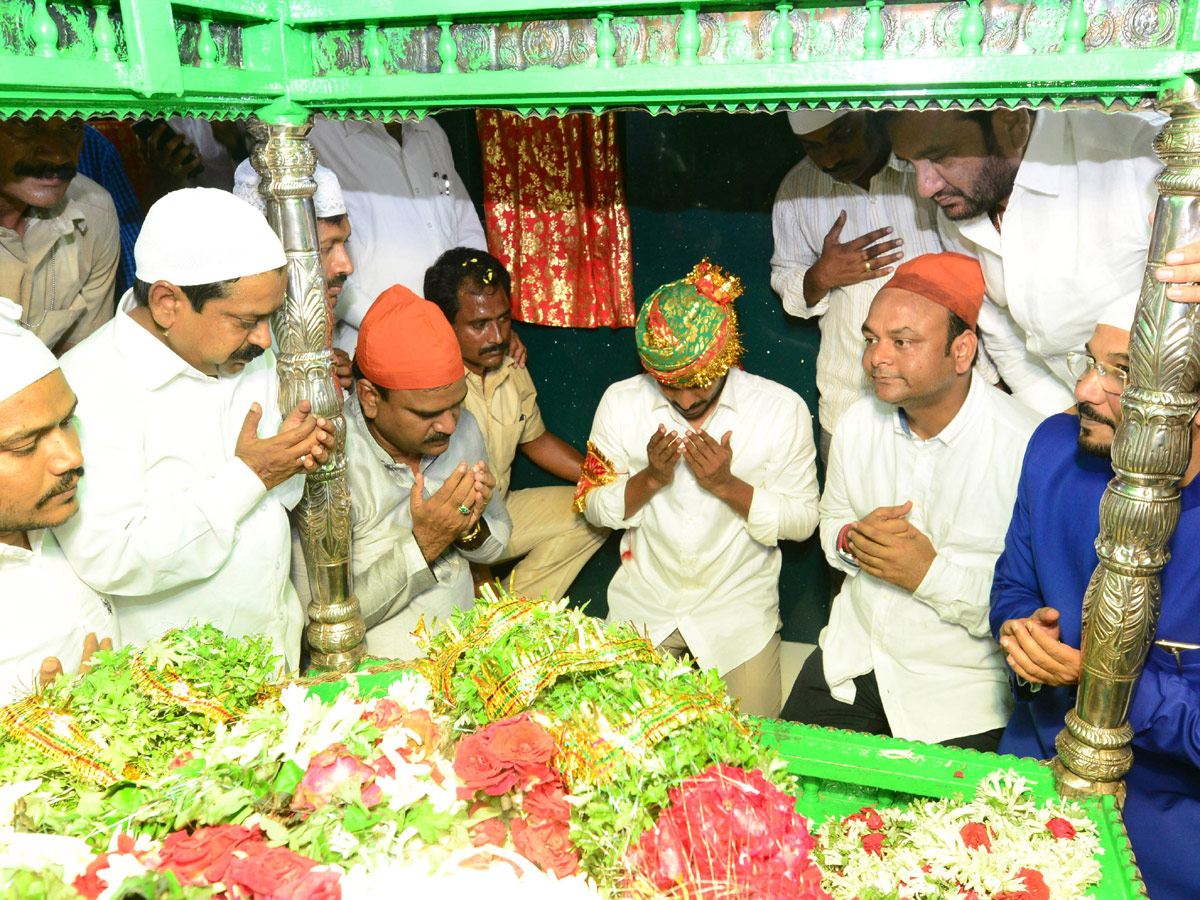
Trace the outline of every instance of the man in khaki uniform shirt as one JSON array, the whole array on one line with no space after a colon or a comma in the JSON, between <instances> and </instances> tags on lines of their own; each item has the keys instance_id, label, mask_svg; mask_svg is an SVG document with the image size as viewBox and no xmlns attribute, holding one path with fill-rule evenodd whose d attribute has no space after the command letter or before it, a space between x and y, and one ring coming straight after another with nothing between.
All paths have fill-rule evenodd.
<instances>
[{"instance_id":1,"label":"man in khaki uniform shirt","mask_svg":"<svg viewBox=\"0 0 1200 900\"><path fill-rule=\"evenodd\" d=\"M0 121L0 294L14 299L22 307L22 322L59 356L112 318L114 310L113 288L119 259L119 225L112 198L101 186L75 172L84 134L82 120L37 119Z\"/></svg>"},{"instance_id":2,"label":"man in khaki uniform shirt","mask_svg":"<svg viewBox=\"0 0 1200 900\"><path fill-rule=\"evenodd\" d=\"M574 487L583 459L578 451L546 429L537 404L536 391L527 369L516 366L508 354L511 335L509 291L512 279L499 261L484 251L461 247L445 252L425 274L425 297L439 306L455 329L466 369L467 396L464 405L473 415L483 434L499 493L513 523L506 559L520 559L511 574L514 591L526 596L560 599L581 569L610 533L594 527L573 510ZM511 466L518 450L542 469L572 484L510 491Z\"/></svg>"}]
</instances>

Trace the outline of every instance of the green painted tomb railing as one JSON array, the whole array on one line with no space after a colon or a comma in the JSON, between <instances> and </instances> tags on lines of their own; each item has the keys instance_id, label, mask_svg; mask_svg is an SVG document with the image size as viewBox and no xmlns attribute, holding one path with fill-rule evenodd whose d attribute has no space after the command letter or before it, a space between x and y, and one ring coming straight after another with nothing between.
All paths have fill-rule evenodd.
<instances>
[{"instance_id":1,"label":"green painted tomb railing","mask_svg":"<svg viewBox=\"0 0 1200 900\"><path fill-rule=\"evenodd\" d=\"M268 117L300 116L305 108L334 115L403 116L456 107L497 106L540 114L579 109L634 108L673 112L688 108L763 109L827 102L885 106L933 104L1145 107L1200 67L1197 0L966 0L950 3L885 3L881 0L831 7L793 0L683 0L649 3L638 0L275 0L63 0L0 0L0 115L47 113L134 115L144 113L239 117L267 108Z\"/></svg>"}]
</instances>

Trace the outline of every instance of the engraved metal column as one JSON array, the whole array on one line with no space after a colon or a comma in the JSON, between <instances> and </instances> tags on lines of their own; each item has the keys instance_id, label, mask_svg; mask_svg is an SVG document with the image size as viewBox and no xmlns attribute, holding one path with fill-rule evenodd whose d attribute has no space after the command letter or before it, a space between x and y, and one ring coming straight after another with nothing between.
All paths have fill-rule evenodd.
<instances>
[{"instance_id":1,"label":"engraved metal column","mask_svg":"<svg viewBox=\"0 0 1200 900\"><path fill-rule=\"evenodd\" d=\"M309 624L305 634L313 669L351 669L365 656L365 627L350 582L350 501L345 462L345 427L342 415L342 390L335 380L331 348L332 316L325 298L326 285L320 259L313 200L315 153L306 139L310 124L281 124L256 121L249 128L259 144L250 159L260 178L260 191L267 200L268 219L283 241L288 261L287 299L274 324L280 380L280 408L286 413L302 400L309 399L314 413L332 422L338 443L327 464L306 477L304 496L296 510L310 587Z\"/></svg>"},{"instance_id":2,"label":"engraved metal column","mask_svg":"<svg viewBox=\"0 0 1200 900\"><path fill-rule=\"evenodd\" d=\"M1083 668L1076 704L1056 742L1059 755L1054 762L1060 794L1115 794L1120 802L1124 795L1123 777L1133 762L1127 716L1131 696L1154 635L1160 612L1159 572L1170 557L1165 547L1178 522L1180 513L1178 482L1191 458L1191 421L1197 407L1198 359L1197 328L1200 305L1167 301L1166 286L1152 277L1171 249L1200 239L1200 115L1194 83L1186 91L1167 97L1163 108L1173 116L1156 138L1155 149L1167 167L1156 180L1159 192L1149 256L1130 342L1130 377L1122 397L1122 415L1111 451L1115 476L1100 502L1100 533L1095 543L1099 562L1087 589L1083 607Z\"/></svg>"}]
</instances>

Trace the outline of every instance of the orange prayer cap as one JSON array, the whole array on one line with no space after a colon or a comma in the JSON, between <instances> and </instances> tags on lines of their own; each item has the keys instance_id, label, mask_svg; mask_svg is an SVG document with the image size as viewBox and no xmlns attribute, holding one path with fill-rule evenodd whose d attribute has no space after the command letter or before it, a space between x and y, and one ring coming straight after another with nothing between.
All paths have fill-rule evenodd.
<instances>
[{"instance_id":1,"label":"orange prayer cap","mask_svg":"<svg viewBox=\"0 0 1200 900\"><path fill-rule=\"evenodd\" d=\"M429 389L453 384L465 376L459 343L452 327L438 306L419 297L407 287L397 284L383 292L369 308L360 325L355 361L363 375L375 385L394 390Z\"/></svg>"},{"instance_id":2,"label":"orange prayer cap","mask_svg":"<svg viewBox=\"0 0 1200 900\"><path fill-rule=\"evenodd\" d=\"M892 277L880 290L899 289L920 295L951 310L975 330L985 290L984 278L979 264L974 257L954 252L921 255L898 266Z\"/></svg>"}]
</instances>

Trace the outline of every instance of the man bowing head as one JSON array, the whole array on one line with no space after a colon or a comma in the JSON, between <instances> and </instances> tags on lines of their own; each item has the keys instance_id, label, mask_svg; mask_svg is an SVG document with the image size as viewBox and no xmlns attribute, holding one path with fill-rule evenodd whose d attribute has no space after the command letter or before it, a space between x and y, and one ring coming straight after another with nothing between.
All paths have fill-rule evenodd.
<instances>
[{"instance_id":1,"label":"man bowing head","mask_svg":"<svg viewBox=\"0 0 1200 900\"><path fill-rule=\"evenodd\" d=\"M57 533L75 570L93 587L113 594L125 638L139 643L200 618L234 635L267 633L290 668L298 665L303 612L289 579L290 545L287 510L298 502L303 486L296 476L325 462L334 439L329 424L312 416L306 400L281 421L269 319L283 305L286 260L279 238L256 210L222 190L190 189L170 193L151 207L135 248L136 278L113 320L63 358L63 370L79 392L80 436L90 472L80 494L81 514Z\"/></svg>"}]
</instances>

